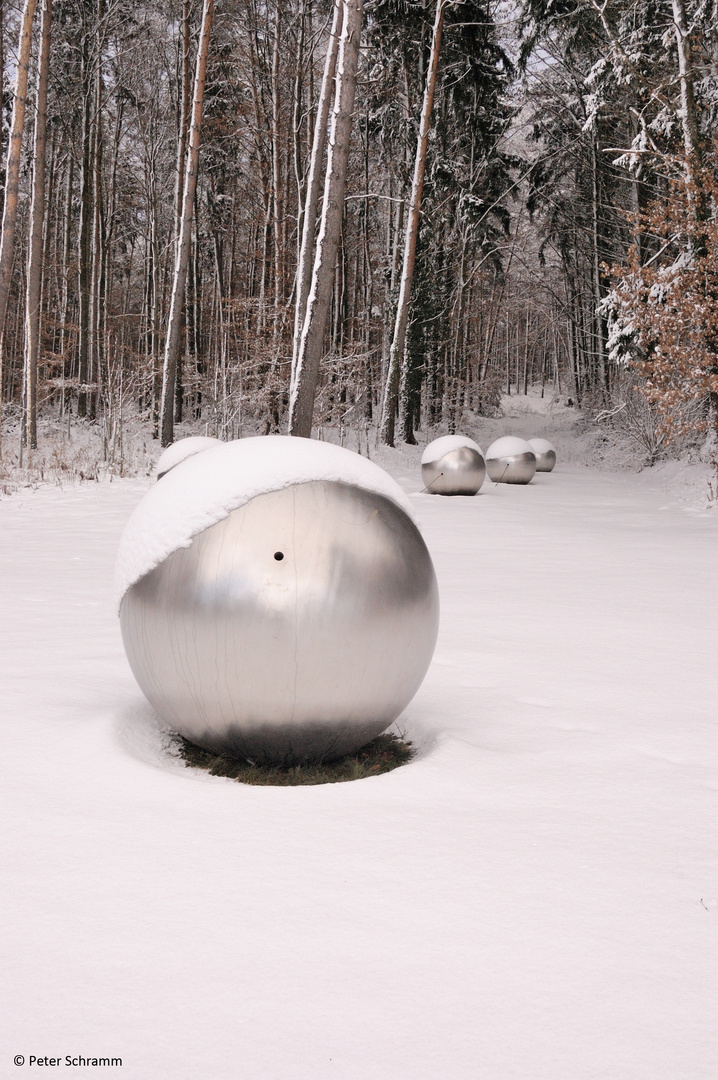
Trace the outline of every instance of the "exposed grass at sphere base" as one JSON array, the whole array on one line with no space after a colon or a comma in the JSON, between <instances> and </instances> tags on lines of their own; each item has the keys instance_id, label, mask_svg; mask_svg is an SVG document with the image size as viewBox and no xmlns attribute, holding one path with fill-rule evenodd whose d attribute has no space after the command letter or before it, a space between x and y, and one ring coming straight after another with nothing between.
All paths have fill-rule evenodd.
<instances>
[{"instance_id":1,"label":"exposed grass at sphere base","mask_svg":"<svg viewBox=\"0 0 718 1080\"><path fill-rule=\"evenodd\" d=\"M345 782L380 775L408 763L416 753L410 741L405 741L396 735L384 733L357 751L330 762L313 762L289 766L269 764L257 764L246 760L234 759L204 749L177 735L176 744L180 756L188 767L204 769L212 775L227 777L243 784L271 786L295 786Z\"/></svg>"}]
</instances>

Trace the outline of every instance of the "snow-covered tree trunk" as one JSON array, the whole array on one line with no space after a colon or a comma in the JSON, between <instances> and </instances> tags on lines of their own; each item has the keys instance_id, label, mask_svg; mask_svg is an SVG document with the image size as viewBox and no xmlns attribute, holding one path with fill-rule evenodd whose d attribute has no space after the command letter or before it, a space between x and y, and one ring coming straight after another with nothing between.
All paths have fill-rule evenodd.
<instances>
[{"instance_id":1,"label":"snow-covered tree trunk","mask_svg":"<svg viewBox=\"0 0 718 1080\"><path fill-rule=\"evenodd\" d=\"M317 109L310 166L305 196L301 240L296 277L295 313L293 343L293 353L290 392L294 392L297 374L297 365L311 279L314 253L317 211L321 184L321 176L331 99L331 94L335 71L342 17L342 0L335 0L332 23L328 42L323 76Z\"/></svg>"},{"instance_id":2,"label":"snow-covered tree trunk","mask_svg":"<svg viewBox=\"0 0 718 1080\"><path fill-rule=\"evenodd\" d=\"M706 221L710 214L700 178L703 159L695 92L690 36L685 0L672 0L673 21L677 48L680 92L680 112L685 160L685 173L687 184L695 189L689 194L697 221ZM690 255L706 254L706 235L698 235L690 244ZM717 418L716 402L711 398L714 422Z\"/></svg>"},{"instance_id":3,"label":"snow-covered tree trunk","mask_svg":"<svg viewBox=\"0 0 718 1080\"><path fill-rule=\"evenodd\" d=\"M331 297L335 266L343 216L346 173L350 142L363 11L363 0L343 0L343 21L337 62L335 95L328 149L323 207L310 288L295 370L295 377L290 398L289 434L310 438L318 372Z\"/></svg>"},{"instance_id":4,"label":"snow-covered tree trunk","mask_svg":"<svg viewBox=\"0 0 718 1080\"><path fill-rule=\"evenodd\" d=\"M180 24L180 40L179 44L180 56L179 113L179 125L177 147L175 185L175 234L179 237L182 215L184 178L185 170L190 102L190 39L191 35L190 18L190 0L182 0L182 12Z\"/></svg>"},{"instance_id":5,"label":"snow-covered tree trunk","mask_svg":"<svg viewBox=\"0 0 718 1080\"><path fill-rule=\"evenodd\" d=\"M186 284L199 157L204 94L209 44L213 15L213 0L204 0L199 44L196 61L191 125L185 175L182 214L178 239L163 366L160 425L161 445L166 447L173 441L174 427L174 395L177 364L180 342L181 316Z\"/></svg>"},{"instance_id":6,"label":"snow-covered tree trunk","mask_svg":"<svg viewBox=\"0 0 718 1080\"><path fill-rule=\"evenodd\" d=\"M26 388L26 443L31 450L37 448L37 410L36 405L37 371L40 337L40 312L43 247L43 230L45 211L45 175L47 107L52 5L52 0L42 0L41 19L41 43L37 77L36 116L34 141L32 195L27 273L26 308L25 368Z\"/></svg>"},{"instance_id":7,"label":"snow-covered tree trunk","mask_svg":"<svg viewBox=\"0 0 718 1080\"><path fill-rule=\"evenodd\" d=\"M693 159L696 163L701 164L701 150L692 66L690 52L690 34L684 0L672 0L673 19L677 49L681 103L680 114L685 155L689 162Z\"/></svg>"},{"instance_id":8,"label":"snow-covered tree trunk","mask_svg":"<svg viewBox=\"0 0 718 1080\"><path fill-rule=\"evenodd\" d=\"M190 0L182 0L179 49L180 57L179 104L179 125L177 147L174 200L175 210L175 221L174 225L175 237L179 237L182 217L183 193L189 121L191 84L190 73ZM182 355L178 348L175 384L175 421L179 422L182 418L183 398ZM181 321L185 322L186 306L183 302Z\"/></svg>"},{"instance_id":9,"label":"snow-covered tree trunk","mask_svg":"<svg viewBox=\"0 0 718 1080\"><path fill-rule=\"evenodd\" d=\"M37 0L25 0L21 19L18 49L16 82L8 146L2 227L0 242L0 453L2 448L1 434L4 354L3 346L4 330L12 273L18 203L22 140L26 107L28 78L33 23Z\"/></svg>"},{"instance_id":10,"label":"snow-covered tree trunk","mask_svg":"<svg viewBox=\"0 0 718 1080\"><path fill-rule=\"evenodd\" d=\"M423 100L412 185L407 217L402 273L383 401L381 423L381 438L387 445L394 446L395 419L398 405L400 375L405 366L405 347L411 291L416 255L416 248L431 116L436 83L446 0L437 0L430 55Z\"/></svg>"}]
</instances>

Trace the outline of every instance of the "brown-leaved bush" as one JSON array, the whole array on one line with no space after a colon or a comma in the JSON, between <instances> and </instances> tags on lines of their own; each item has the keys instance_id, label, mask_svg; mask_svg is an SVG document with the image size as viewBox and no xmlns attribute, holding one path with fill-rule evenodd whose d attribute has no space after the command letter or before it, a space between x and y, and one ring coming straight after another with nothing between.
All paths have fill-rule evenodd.
<instances>
[{"instance_id":1,"label":"brown-leaved bush","mask_svg":"<svg viewBox=\"0 0 718 1080\"><path fill-rule=\"evenodd\" d=\"M613 285L606 304L611 328L609 346L612 358L638 374L640 390L655 407L661 432L668 443L698 434L718 425L718 181L708 168L692 168L692 180L682 178L671 181L666 199L656 200L645 212L632 218L634 229L645 235L650 253L641 266L637 244L630 247L625 263L609 268Z\"/></svg>"}]
</instances>

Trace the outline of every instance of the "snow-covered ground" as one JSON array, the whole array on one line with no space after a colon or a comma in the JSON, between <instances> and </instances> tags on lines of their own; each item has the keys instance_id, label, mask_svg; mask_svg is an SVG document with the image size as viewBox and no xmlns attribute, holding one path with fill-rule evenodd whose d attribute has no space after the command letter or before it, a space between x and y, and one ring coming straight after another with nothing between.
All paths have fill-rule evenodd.
<instances>
[{"instance_id":1,"label":"snow-covered ground","mask_svg":"<svg viewBox=\"0 0 718 1080\"><path fill-rule=\"evenodd\" d=\"M382 457L410 497L437 568L443 608L439 642L427 679L399 724L422 749L413 764L372 780L310 788L255 788L192 772L171 757L124 659L113 599L113 564L121 529L150 481L128 480L21 492L0 502L0 642L4 857L2 1078L22 1076L32 1056L121 1057L122 1069L58 1067L65 1076L107 1074L150 1080L715 1080L718 916L716 692L718 688L718 512L686 499L677 472L602 473L562 461L527 487L484 485L478 497L453 499L421 494L418 447ZM527 431L517 419L467 433L483 446L503 432L552 438L550 418Z\"/></svg>"}]
</instances>

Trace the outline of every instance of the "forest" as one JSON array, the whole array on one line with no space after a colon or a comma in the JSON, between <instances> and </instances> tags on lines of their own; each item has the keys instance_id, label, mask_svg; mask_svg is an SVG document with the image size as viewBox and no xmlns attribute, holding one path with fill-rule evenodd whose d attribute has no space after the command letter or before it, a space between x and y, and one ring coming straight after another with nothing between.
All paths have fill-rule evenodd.
<instances>
[{"instance_id":1,"label":"forest","mask_svg":"<svg viewBox=\"0 0 718 1080\"><path fill-rule=\"evenodd\" d=\"M32 1064L107 1060L113 1080L718 1080L714 941L718 916L716 704L718 688L718 0L0 0L0 722L3 738L3 922L4 1042L18 1080ZM535 472L537 439L556 448L556 470Z\"/></svg>"},{"instance_id":2,"label":"forest","mask_svg":"<svg viewBox=\"0 0 718 1080\"><path fill-rule=\"evenodd\" d=\"M413 443L417 432L459 431L472 416L495 416L502 396L548 387L598 421L632 426L649 460L712 437L718 424L718 191L715 175L718 92L718 4L708 0L329 0L26 0L0 4L2 115L2 237L0 243L0 398L4 455L21 463L41 445L45 423L68 433L82 424L98 430L106 461L122 458L125 425L136 422L163 446L190 429L229 439L253 433L321 434Z\"/></svg>"}]
</instances>

